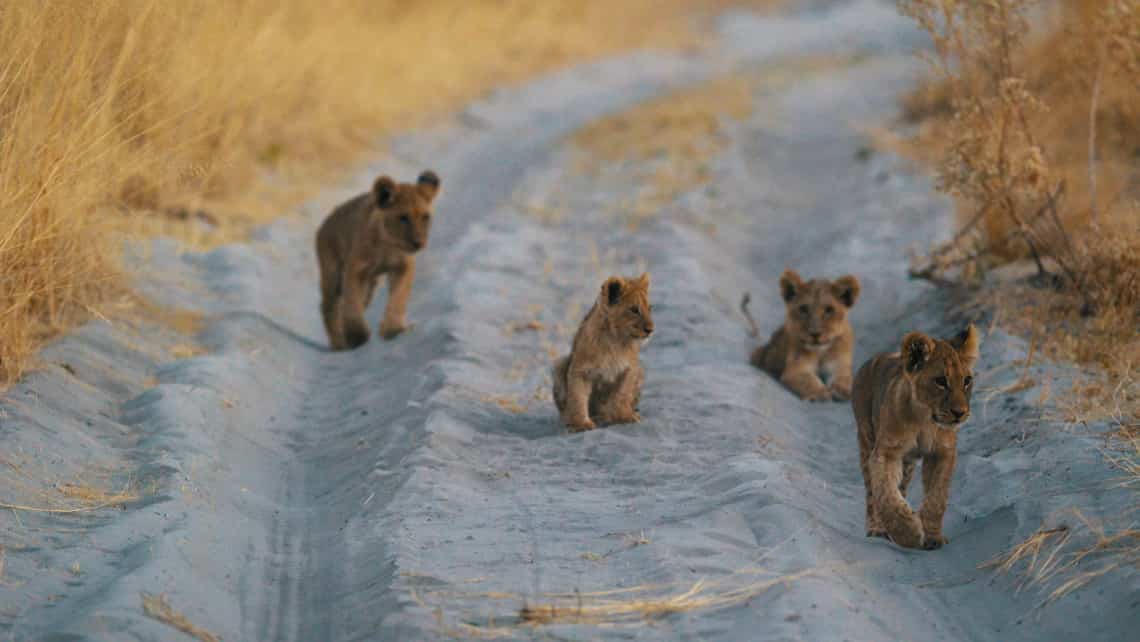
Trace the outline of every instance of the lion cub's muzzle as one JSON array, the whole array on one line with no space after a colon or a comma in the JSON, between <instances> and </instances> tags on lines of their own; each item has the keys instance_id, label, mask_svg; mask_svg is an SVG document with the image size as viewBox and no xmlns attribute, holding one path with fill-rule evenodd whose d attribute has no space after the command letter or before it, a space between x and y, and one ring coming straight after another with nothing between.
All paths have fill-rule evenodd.
<instances>
[{"instance_id":1,"label":"lion cub's muzzle","mask_svg":"<svg viewBox=\"0 0 1140 642\"><path fill-rule=\"evenodd\" d=\"M647 322L642 324L640 328L638 328L641 334L635 334L635 338L642 339L648 339L653 333L655 328L653 322Z\"/></svg>"},{"instance_id":2,"label":"lion cub's muzzle","mask_svg":"<svg viewBox=\"0 0 1140 642\"><path fill-rule=\"evenodd\" d=\"M970 413L969 409L952 409L945 411L941 411L933 413L933 420L939 425L947 427L955 427L960 425L966 421L969 417Z\"/></svg>"}]
</instances>

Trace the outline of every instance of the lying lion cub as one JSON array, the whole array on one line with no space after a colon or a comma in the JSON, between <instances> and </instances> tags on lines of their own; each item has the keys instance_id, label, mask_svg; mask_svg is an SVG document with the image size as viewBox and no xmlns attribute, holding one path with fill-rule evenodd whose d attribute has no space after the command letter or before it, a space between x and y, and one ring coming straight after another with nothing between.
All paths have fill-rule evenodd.
<instances>
[{"instance_id":1,"label":"lying lion cub","mask_svg":"<svg viewBox=\"0 0 1140 642\"><path fill-rule=\"evenodd\" d=\"M780 278L781 295L786 305L786 322L771 336L768 343L755 349L750 358L752 365L765 370L802 398L810 401L843 400L850 398L854 334L846 314L855 303L860 292L860 283L856 277L848 275L832 281L816 279L805 283L795 271L786 269ZM741 301L741 308L751 327L751 337L759 336L758 327L747 308L750 298L746 293ZM824 385L821 375L830 376L830 385Z\"/></svg>"},{"instance_id":2,"label":"lying lion cub","mask_svg":"<svg viewBox=\"0 0 1140 642\"><path fill-rule=\"evenodd\" d=\"M602 424L639 422L641 418L637 412L644 373L638 354L641 346L654 330L648 295L650 280L648 274L643 274L635 280L612 276L604 282L597 300L582 322L573 340L570 354L559 359L553 366L553 397L563 422L575 432L596 428L595 419Z\"/></svg>"},{"instance_id":3,"label":"lying lion cub","mask_svg":"<svg viewBox=\"0 0 1140 642\"><path fill-rule=\"evenodd\" d=\"M389 297L379 331L383 339L392 339L406 329L405 312L415 275L415 254L426 245L431 223L431 204L440 190L440 180L433 171L423 171L415 184L398 184L388 176L377 177L371 192L360 195L338 206L321 225L316 235L316 249L320 271L321 311L331 346L335 351L357 347L367 342L370 333L363 317L382 275L388 276Z\"/></svg>"},{"instance_id":4,"label":"lying lion cub","mask_svg":"<svg viewBox=\"0 0 1140 642\"><path fill-rule=\"evenodd\" d=\"M916 331L903 337L901 352L880 354L863 365L856 376L852 404L857 425L861 467L866 489L866 535L886 537L903 547L937 549L948 542L941 529L956 459L957 428L969 417L973 380L971 371L979 356L980 335L973 324L951 340L937 340ZM918 459L922 459L923 501L917 513L913 513L905 498Z\"/></svg>"}]
</instances>

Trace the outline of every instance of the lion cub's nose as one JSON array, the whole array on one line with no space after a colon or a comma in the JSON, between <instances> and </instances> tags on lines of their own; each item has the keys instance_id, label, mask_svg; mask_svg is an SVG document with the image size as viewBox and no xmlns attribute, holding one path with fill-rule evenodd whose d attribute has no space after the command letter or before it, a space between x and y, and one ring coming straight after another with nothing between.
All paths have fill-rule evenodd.
<instances>
[{"instance_id":1,"label":"lion cub's nose","mask_svg":"<svg viewBox=\"0 0 1140 642\"><path fill-rule=\"evenodd\" d=\"M651 322L644 324L643 328L645 333L648 335L652 334L654 330L654 324Z\"/></svg>"},{"instance_id":2,"label":"lion cub's nose","mask_svg":"<svg viewBox=\"0 0 1140 642\"><path fill-rule=\"evenodd\" d=\"M814 341L819 342L822 336L822 333L818 332L811 332L810 335L813 340Z\"/></svg>"},{"instance_id":3,"label":"lion cub's nose","mask_svg":"<svg viewBox=\"0 0 1140 642\"><path fill-rule=\"evenodd\" d=\"M951 409L951 413L953 416L955 421L960 421L968 414L968 410Z\"/></svg>"}]
</instances>

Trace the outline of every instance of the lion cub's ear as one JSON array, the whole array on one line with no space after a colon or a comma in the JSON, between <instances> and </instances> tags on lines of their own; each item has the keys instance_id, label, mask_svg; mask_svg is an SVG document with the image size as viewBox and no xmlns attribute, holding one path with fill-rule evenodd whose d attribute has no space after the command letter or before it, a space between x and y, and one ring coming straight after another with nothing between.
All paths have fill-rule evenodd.
<instances>
[{"instance_id":1,"label":"lion cub's ear","mask_svg":"<svg viewBox=\"0 0 1140 642\"><path fill-rule=\"evenodd\" d=\"M394 197L397 185L391 177L385 175L377 178L373 185L373 195L377 207L383 208L391 205Z\"/></svg>"},{"instance_id":2,"label":"lion cub's ear","mask_svg":"<svg viewBox=\"0 0 1140 642\"><path fill-rule=\"evenodd\" d=\"M901 354L905 370L909 373L914 374L920 370L932 354L935 346L934 341L928 336L920 332L913 332L906 335L902 341Z\"/></svg>"},{"instance_id":3,"label":"lion cub's ear","mask_svg":"<svg viewBox=\"0 0 1140 642\"><path fill-rule=\"evenodd\" d=\"M434 200L441 186L441 182L437 174L431 170L425 170L419 176L417 180L417 188L423 197L430 201Z\"/></svg>"},{"instance_id":4,"label":"lion cub's ear","mask_svg":"<svg viewBox=\"0 0 1140 642\"><path fill-rule=\"evenodd\" d=\"M803 287L803 282L798 273L790 269L786 269L782 274L779 280L782 298L786 302L792 301Z\"/></svg>"},{"instance_id":5,"label":"lion cub's ear","mask_svg":"<svg viewBox=\"0 0 1140 642\"><path fill-rule=\"evenodd\" d=\"M980 355L980 333L972 322L967 328L957 335L950 341L951 345L955 348L967 368L972 369Z\"/></svg>"},{"instance_id":6,"label":"lion cub's ear","mask_svg":"<svg viewBox=\"0 0 1140 642\"><path fill-rule=\"evenodd\" d=\"M648 272L644 272L632 283L637 287L644 290L648 291L650 284L650 276Z\"/></svg>"},{"instance_id":7,"label":"lion cub's ear","mask_svg":"<svg viewBox=\"0 0 1140 642\"><path fill-rule=\"evenodd\" d=\"M625 290L625 284L621 278L615 276L607 279L602 285L600 297L605 304L609 305L614 305L618 303Z\"/></svg>"},{"instance_id":8,"label":"lion cub's ear","mask_svg":"<svg viewBox=\"0 0 1140 642\"><path fill-rule=\"evenodd\" d=\"M846 307L851 308L855 303L861 291L861 285L858 279L852 275L845 275L835 280L832 284L832 291L834 296L843 303Z\"/></svg>"}]
</instances>

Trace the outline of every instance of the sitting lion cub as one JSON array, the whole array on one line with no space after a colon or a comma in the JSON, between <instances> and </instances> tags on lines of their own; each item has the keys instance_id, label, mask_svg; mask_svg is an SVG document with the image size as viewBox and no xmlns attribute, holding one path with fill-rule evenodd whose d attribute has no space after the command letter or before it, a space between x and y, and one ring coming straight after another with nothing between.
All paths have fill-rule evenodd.
<instances>
[{"instance_id":1,"label":"sitting lion cub","mask_svg":"<svg viewBox=\"0 0 1140 642\"><path fill-rule=\"evenodd\" d=\"M901 352L879 354L863 365L856 376L852 403L857 426L861 468L866 490L866 536L884 536L903 547L937 549L948 542L941 530L956 459L957 428L969 417L973 380L971 371L979 356L980 335L973 324L951 340L938 340L917 332L908 334L902 339ZM904 499L918 459L922 459L923 501L916 515Z\"/></svg>"},{"instance_id":2,"label":"sitting lion cub","mask_svg":"<svg viewBox=\"0 0 1140 642\"><path fill-rule=\"evenodd\" d=\"M788 269L780 277L781 294L786 306L786 322L771 336L768 343L755 349L750 358L751 364L768 372L803 399L812 401L843 400L850 398L854 334L846 314L855 303L860 292L860 283L856 277L847 275L830 282L819 278L805 283L796 272ZM747 308L750 297L746 293L740 306L751 326L751 337L759 336L759 330ZM821 374L831 377L829 385L824 385Z\"/></svg>"},{"instance_id":3,"label":"sitting lion cub","mask_svg":"<svg viewBox=\"0 0 1140 642\"><path fill-rule=\"evenodd\" d=\"M638 355L641 345L654 331L648 295L650 281L648 273L635 279L610 277L603 284L597 300L582 322L573 340L570 354L559 359L553 366L553 397L563 422L575 432L593 429L596 425L594 419L602 423L633 423L641 420L637 410L645 374Z\"/></svg>"},{"instance_id":4,"label":"sitting lion cub","mask_svg":"<svg viewBox=\"0 0 1140 642\"><path fill-rule=\"evenodd\" d=\"M405 312L415 275L415 254L426 245L431 223L431 204L440 190L440 180L433 171L423 171L415 184L398 184L388 176L377 177L371 192L360 195L336 207L317 230L316 249L320 272L321 312L331 346L335 351L357 347L367 342L370 333L363 317L382 275L388 276L389 297L379 331L383 339L392 339L406 329Z\"/></svg>"}]
</instances>

